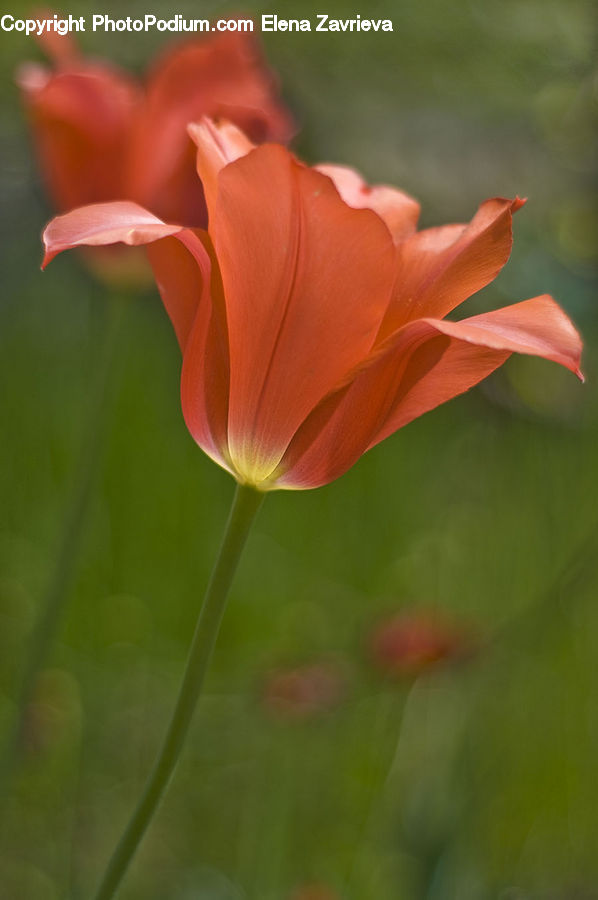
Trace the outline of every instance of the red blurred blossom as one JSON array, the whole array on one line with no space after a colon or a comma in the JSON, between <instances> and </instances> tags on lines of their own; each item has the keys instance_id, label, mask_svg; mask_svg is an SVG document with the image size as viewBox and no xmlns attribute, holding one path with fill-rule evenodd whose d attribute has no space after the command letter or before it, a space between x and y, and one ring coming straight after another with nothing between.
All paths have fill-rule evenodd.
<instances>
[{"instance_id":1,"label":"red blurred blossom","mask_svg":"<svg viewBox=\"0 0 598 900\"><path fill-rule=\"evenodd\" d=\"M314 884L299 887L293 891L289 900L340 900L339 895L330 888L324 885Z\"/></svg>"},{"instance_id":2,"label":"red blurred blossom","mask_svg":"<svg viewBox=\"0 0 598 900\"><path fill-rule=\"evenodd\" d=\"M266 709L277 717L295 720L305 720L334 708L343 698L345 691L345 679L342 667L332 661L323 661L293 668L279 669L270 673L262 689L262 698Z\"/></svg>"},{"instance_id":3,"label":"red blurred blossom","mask_svg":"<svg viewBox=\"0 0 598 900\"><path fill-rule=\"evenodd\" d=\"M194 146L186 130L188 123L206 115L213 117L223 116L242 127L257 143L267 139L286 141L293 132L290 116L279 100L276 84L251 33L227 32L179 43L164 53L150 70L145 85L107 61L83 58L70 35L61 36L50 32L38 40L54 66L26 63L16 75L27 108L47 189L58 211L66 211L82 204L115 200L133 200L149 208L160 217L189 226L206 226L206 210L202 188L196 174Z\"/></svg>"},{"instance_id":4,"label":"red blurred blossom","mask_svg":"<svg viewBox=\"0 0 598 900\"><path fill-rule=\"evenodd\" d=\"M322 171L304 165L282 146L269 144L256 148L234 125L204 121L189 128L198 148L198 170L204 186L209 213L209 234L169 224L133 203L94 204L53 220L45 230L46 263L65 248L115 243L146 244L157 283L183 352L181 397L186 424L199 446L241 483L263 490L316 488L341 476L368 450L417 417L477 384L516 352L553 360L580 375L581 337L552 297L545 295L454 323L444 317L493 279L508 259L512 243L511 218L523 201L498 198L484 201L470 223L416 231L417 203L393 188L368 188L353 170L328 166Z\"/></svg>"},{"instance_id":5,"label":"red blurred blossom","mask_svg":"<svg viewBox=\"0 0 598 900\"><path fill-rule=\"evenodd\" d=\"M470 630L448 621L430 613L412 611L401 613L381 622L375 627L369 639L369 651L374 665L383 673L392 677L413 677L440 665L460 661L470 657L476 648L476 642Z\"/></svg>"}]
</instances>

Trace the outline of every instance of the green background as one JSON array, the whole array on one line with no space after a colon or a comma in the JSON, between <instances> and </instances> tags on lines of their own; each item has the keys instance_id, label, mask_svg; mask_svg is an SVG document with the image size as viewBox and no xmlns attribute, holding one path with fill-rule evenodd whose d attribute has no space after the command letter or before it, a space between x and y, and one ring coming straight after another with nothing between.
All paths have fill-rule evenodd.
<instances>
[{"instance_id":1,"label":"green background","mask_svg":"<svg viewBox=\"0 0 598 900\"><path fill-rule=\"evenodd\" d=\"M301 128L295 147L306 161L350 162L371 181L397 184L423 201L422 225L467 220L486 196L524 194L530 202L516 217L514 251L505 272L462 310L469 314L550 291L584 334L586 385L542 360L513 359L481 388L420 419L371 452L345 477L320 491L269 495L237 577L208 683L181 766L121 892L124 900L286 900L301 884L323 884L343 900L583 900L598 897L598 603L598 551L594 153L598 93L592 3L581 0L379 2L362 8L283 1L246 11L315 18L315 12L392 18L393 34L264 34L264 46ZM156 293L123 299L121 320L112 322L115 300L68 254L41 275L39 231L51 213L40 184L13 80L15 65L38 54L31 40L2 33L0 382L3 386L0 461L0 736L8 734L34 624L56 561L75 486L97 458L87 517L73 526L72 571L59 632L36 687L24 739L0 812L0 897L4 900L85 900L90 892L149 770L172 706L195 618L230 503L234 484L197 449L184 427L178 398L179 352ZM380 618L404 609L436 612L475 635L476 651L467 662L389 684L371 668L367 635ZM321 660L337 668L344 688L339 703L306 721L274 716L262 699L269 671ZM87 34L80 40L86 51L141 71L166 36ZM125 7L72 4L64 12L214 16L240 8L131 4ZM107 341L112 341L109 386L102 409L93 400Z\"/></svg>"}]
</instances>

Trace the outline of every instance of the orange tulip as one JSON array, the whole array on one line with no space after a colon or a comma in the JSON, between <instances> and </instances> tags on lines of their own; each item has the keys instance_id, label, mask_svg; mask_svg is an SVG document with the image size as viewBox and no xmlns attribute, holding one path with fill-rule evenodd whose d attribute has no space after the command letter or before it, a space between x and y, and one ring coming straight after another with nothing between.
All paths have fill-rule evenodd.
<instances>
[{"instance_id":1,"label":"orange tulip","mask_svg":"<svg viewBox=\"0 0 598 900\"><path fill-rule=\"evenodd\" d=\"M32 62L20 67L17 78L31 121L42 170L49 194L59 212L87 203L130 199L150 208L161 217L190 226L206 226L206 211L202 188L196 174L194 148L186 130L187 123L203 116L224 116L242 127L255 141L274 140L286 141L292 134L291 118L278 100L274 78L268 70L250 33L228 32L180 43L161 57L151 71L145 87L109 62L84 59L70 37L50 33L39 40L54 63L54 70Z\"/></svg>"},{"instance_id":2,"label":"orange tulip","mask_svg":"<svg viewBox=\"0 0 598 900\"><path fill-rule=\"evenodd\" d=\"M342 167L307 168L282 146L269 144L255 148L235 126L205 121L189 128L198 148L198 169L205 191L209 215L208 234L169 224L133 203L94 204L53 220L45 230L46 263L62 250L83 245L147 244L157 283L183 352L182 405L188 429L205 452L241 482L261 490L315 488L341 476L368 450L412 420L475 385L516 352L551 359L580 375L581 340L573 325L553 299L545 295L457 322L444 317L494 278L509 256L512 241L511 218L522 202L494 198L483 203L470 223L415 231L417 204L394 188L367 188L355 173Z\"/></svg>"}]
</instances>

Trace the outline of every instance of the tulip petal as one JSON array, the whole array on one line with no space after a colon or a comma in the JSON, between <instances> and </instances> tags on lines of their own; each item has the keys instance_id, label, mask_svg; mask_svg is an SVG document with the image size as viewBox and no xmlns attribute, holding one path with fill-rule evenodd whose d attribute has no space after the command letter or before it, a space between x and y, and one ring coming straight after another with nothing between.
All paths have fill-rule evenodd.
<instances>
[{"instance_id":1,"label":"tulip petal","mask_svg":"<svg viewBox=\"0 0 598 900\"><path fill-rule=\"evenodd\" d=\"M185 349L200 302L210 304L209 290L210 276L210 268L205 249L201 241L201 233L186 229L179 231L175 236L159 239L147 244L146 250L163 303L173 325L181 351Z\"/></svg>"},{"instance_id":2,"label":"tulip petal","mask_svg":"<svg viewBox=\"0 0 598 900\"><path fill-rule=\"evenodd\" d=\"M216 201L218 178L221 169L225 166L250 152L256 145L248 139L242 131L230 122L224 121L217 123L206 117L198 123L189 124L187 130L197 149L196 161L198 174L202 182L208 208L212 207Z\"/></svg>"},{"instance_id":3,"label":"tulip petal","mask_svg":"<svg viewBox=\"0 0 598 900\"><path fill-rule=\"evenodd\" d=\"M396 244L404 240L415 232L420 211L420 204L407 194L395 188L384 185L369 187L357 171L347 166L323 164L316 166L316 169L331 178L344 201L354 208L371 208L381 217L388 227Z\"/></svg>"},{"instance_id":4,"label":"tulip petal","mask_svg":"<svg viewBox=\"0 0 598 900\"><path fill-rule=\"evenodd\" d=\"M206 39L188 41L167 52L153 69L148 86L148 104L152 111L163 118L170 118L173 104L177 106L183 125L204 116L219 117L232 109L247 109L254 125L249 120L239 123L251 139L262 141L268 138L283 141L288 140L294 132L294 125L287 111L277 98L278 87L273 73L268 69L257 42L251 33L238 31L218 34ZM160 123L156 123L155 129L157 134Z\"/></svg>"},{"instance_id":5,"label":"tulip petal","mask_svg":"<svg viewBox=\"0 0 598 900\"><path fill-rule=\"evenodd\" d=\"M343 376L368 355L389 299L394 271L394 248L387 228L371 210L353 210L342 201L329 178L301 165L280 145L264 145L220 170L217 202L210 210L210 229L222 275L227 311L230 351L229 449L236 468L249 483L259 483L273 470L303 419Z\"/></svg>"},{"instance_id":6,"label":"tulip petal","mask_svg":"<svg viewBox=\"0 0 598 900\"><path fill-rule=\"evenodd\" d=\"M450 339L450 343L439 364L427 375L416 381L401 403L391 412L382 429L373 437L370 448L410 421L472 387L493 371L513 352L540 357L562 365L583 381L580 363L582 348L581 337L568 317L550 295L541 295L529 300L457 322L423 320L438 333Z\"/></svg>"},{"instance_id":7,"label":"tulip petal","mask_svg":"<svg viewBox=\"0 0 598 900\"><path fill-rule=\"evenodd\" d=\"M116 201L109 203L101 203L84 206L52 219L45 229L43 235L45 249L44 268L59 252L81 246L102 246L120 242L135 246L180 232L183 226L166 224L151 213L134 203L127 201Z\"/></svg>"},{"instance_id":8,"label":"tulip petal","mask_svg":"<svg viewBox=\"0 0 598 900\"><path fill-rule=\"evenodd\" d=\"M61 34L53 30L45 30L41 35L35 35L36 42L48 58L53 62L56 67L64 69L79 64L81 57L79 47L72 33ZM53 10L42 9L38 8L35 12L36 19L52 19L54 14Z\"/></svg>"},{"instance_id":9,"label":"tulip petal","mask_svg":"<svg viewBox=\"0 0 598 900\"><path fill-rule=\"evenodd\" d=\"M59 252L77 247L90 246L98 247L120 242L133 246L156 243L150 251L149 256L166 310L172 322L180 345L183 349L201 297L209 297L210 269L210 258L197 234L178 225L168 225L138 205L127 201L93 204L54 218L45 229L43 236L45 248L44 268Z\"/></svg>"},{"instance_id":10,"label":"tulip petal","mask_svg":"<svg viewBox=\"0 0 598 900\"><path fill-rule=\"evenodd\" d=\"M196 442L212 459L228 471L235 474L229 454L227 433L230 375L229 346L225 304L221 277L210 240L205 234L204 241L212 260L211 281L209 294L210 302L201 302L184 351L181 384L181 397L183 414L189 431Z\"/></svg>"},{"instance_id":11,"label":"tulip petal","mask_svg":"<svg viewBox=\"0 0 598 900\"><path fill-rule=\"evenodd\" d=\"M213 249L207 235L164 223L152 214L129 201L87 206L56 218L50 222L43 235L46 248L45 266L58 252L75 247L100 246L121 242L131 245L147 244L148 255L165 308L171 320L184 357L181 387L183 410L188 427L195 440L213 460L230 471L226 447L229 372L226 322L221 283L217 265L212 266Z\"/></svg>"},{"instance_id":12,"label":"tulip petal","mask_svg":"<svg viewBox=\"0 0 598 900\"><path fill-rule=\"evenodd\" d=\"M456 307L494 279L509 257L512 244L512 214L523 205L523 201L498 198L484 202L469 224L448 226L420 231L400 244L397 253L397 275L392 300L378 338L382 341L407 322L424 317L443 318Z\"/></svg>"},{"instance_id":13,"label":"tulip petal","mask_svg":"<svg viewBox=\"0 0 598 900\"><path fill-rule=\"evenodd\" d=\"M41 167L52 198L58 209L65 211L79 205L104 200L119 199L127 194L125 180L128 139L140 99L139 91L127 76L107 66L88 64L52 75L45 67L29 64L20 68L17 78L31 121Z\"/></svg>"},{"instance_id":14,"label":"tulip petal","mask_svg":"<svg viewBox=\"0 0 598 900\"><path fill-rule=\"evenodd\" d=\"M274 487L303 488L320 486L338 477L350 468L363 453L417 417L471 388L504 362L513 351L556 361L581 377L579 367L581 340L573 325L551 297L544 295L502 309L458 322L430 319L417 320L406 325L373 354L370 364L358 372L353 381L325 399L297 432L271 481Z\"/></svg>"},{"instance_id":15,"label":"tulip petal","mask_svg":"<svg viewBox=\"0 0 598 900\"><path fill-rule=\"evenodd\" d=\"M186 131L188 123L198 121L204 116L228 118L241 126L251 138L287 141L294 131L289 115L277 98L276 85L251 34L230 32L187 42L166 53L150 75L145 103L134 133L129 178L130 196L155 210L163 217L191 226L205 226L205 204L201 185L196 176L194 149Z\"/></svg>"}]
</instances>

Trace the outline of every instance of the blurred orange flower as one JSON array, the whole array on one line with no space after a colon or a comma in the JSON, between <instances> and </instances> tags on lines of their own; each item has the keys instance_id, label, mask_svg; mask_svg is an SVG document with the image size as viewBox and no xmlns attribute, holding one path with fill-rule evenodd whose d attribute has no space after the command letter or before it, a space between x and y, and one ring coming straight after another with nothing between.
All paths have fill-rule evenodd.
<instances>
[{"instance_id":1,"label":"blurred orange flower","mask_svg":"<svg viewBox=\"0 0 598 900\"><path fill-rule=\"evenodd\" d=\"M369 640L369 648L374 665L383 673L392 677L411 677L416 676L439 665L459 661L470 657L477 647L472 634L466 629L426 612L411 611L399 614L379 623L374 629Z\"/></svg>"},{"instance_id":2,"label":"blurred orange flower","mask_svg":"<svg viewBox=\"0 0 598 900\"><path fill-rule=\"evenodd\" d=\"M47 189L58 211L66 211L80 205L111 200L133 200L151 209L160 217L189 226L206 226L206 211L202 188L196 173L194 148L185 126L204 115L215 117L223 116L242 127L257 143L267 139L286 141L294 130L289 114L278 99L275 79L267 68L251 33L228 32L180 43L168 50L153 66L145 86L109 62L83 58L71 37L49 33L39 40L54 65L52 69L37 63L23 64L16 75L27 108Z\"/></svg>"},{"instance_id":3,"label":"blurred orange flower","mask_svg":"<svg viewBox=\"0 0 598 900\"><path fill-rule=\"evenodd\" d=\"M552 360L579 374L581 339L570 321L551 297L545 295L454 323L444 317L491 281L508 259L512 242L511 219L523 201L497 198L484 202L470 223L416 231L417 203L398 190L366 187L356 173L341 167L311 168L300 163L283 146L268 144L255 148L237 128L207 121L189 128L198 148L198 168L209 209L209 234L169 224L133 203L94 204L53 220L45 230L46 263L62 250L85 245L146 244L160 291L183 352L182 401L187 427L204 451L243 484L262 490L315 488L339 477L372 447L415 418L472 387L517 352Z\"/></svg>"}]
</instances>

